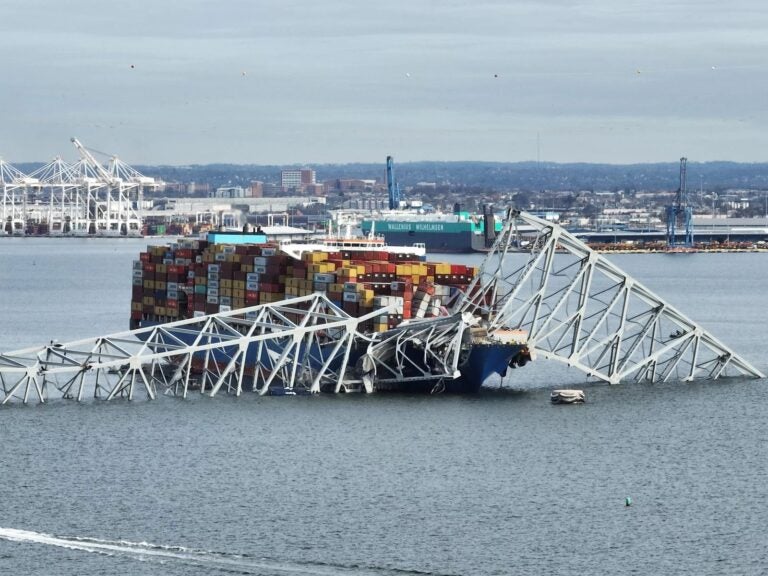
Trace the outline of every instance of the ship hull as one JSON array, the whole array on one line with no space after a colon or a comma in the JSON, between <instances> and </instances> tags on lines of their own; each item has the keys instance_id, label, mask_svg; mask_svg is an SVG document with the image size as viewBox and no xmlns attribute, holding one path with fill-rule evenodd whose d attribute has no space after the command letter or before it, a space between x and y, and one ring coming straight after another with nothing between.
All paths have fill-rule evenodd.
<instances>
[{"instance_id":1,"label":"ship hull","mask_svg":"<svg viewBox=\"0 0 768 576\"><path fill-rule=\"evenodd\" d=\"M523 344L484 343L473 345L466 359L458 368L460 375L456 378L426 379L422 380L418 379L377 384L377 391L423 394L435 394L439 393L458 394L477 394L487 380L495 376L504 378L507 374L509 367L523 366L530 358L527 347ZM423 351L411 358L414 362L418 362L419 356L423 355Z\"/></svg>"},{"instance_id":2,"label":"ship hull","mask_svg":"<svg viewBox=\"0 0 768 576\"><path fill-rule=\"evenodd\" d=\"M473 233L468 231L464 232L407 232L385 231L380 233L384 236L386 243L393 245L405 245L417 243L423 243L428 253L469 253L475 251L473 247Z\"/></svg>"},{"instance_id":3,"label":"ship hull","mask_svg":"<svg viewBox=\"0 0 768 576\"><path fill-rule=\"evenodd\" d=\"M361 224L361 228L364 234L368 234L373 229L377 235L381 235L389 245L408 246L416 243L424 244L428 253L471 253L484 245L482 234L478 233L479 229L473 222L468 220L464 221L374 220L364 220Z\"/></svg>"},{"instance_id":4,"label":"ship hull","mask_svg":"<svg viewBox=\"0 0 768 576\"><path fill-rule=\"evenodd\" d=\"M487 380L494 376L505 377L510 366L524 365L530 357L525 344L497 343L480 343L472 346L466 358L458 368L459 374L458 378L410 378L399 381L376 382L375 390L379 392L389 392L423 394L447 393L452 394L476 394ZM269 365L269 358L282 353L284 349L275 341L269 341L263 346L254 343L248 347L245 357L244 375L253 378L254 366L258 363ZM234 346L210 350L211 358L206 358L206 352L193 354L192 365L193 371L202 372L211 361L221 369L228 365L239 348ZM319 369L337 343L332 341L322 345L302 346L297 352L298 358L306 358L313 369ZM172 335L188 345L195 344L197 334L188 327L181 331L173 331ZM349 351L348 366L354 366L366 351L364 346L353 346ZM273 387L277 393L293 387L289 382L284 382L276 378ZM146 328L162 324L158 321L144 320L137 324L132 322L132 328ZM411 360L417 365L420 361L423 351L414 348ZM334 371L341 366L342 360L339 355L327 367ZM336 386L330 385L327 389L332 390Z\"/></svg>"}]
</instances>

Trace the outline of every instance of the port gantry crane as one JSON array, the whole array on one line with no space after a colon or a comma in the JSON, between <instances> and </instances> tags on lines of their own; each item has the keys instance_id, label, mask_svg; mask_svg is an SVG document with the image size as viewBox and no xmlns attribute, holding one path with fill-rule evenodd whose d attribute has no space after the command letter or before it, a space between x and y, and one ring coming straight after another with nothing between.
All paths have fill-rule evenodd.
<instances>
[{"instance_id":1,"label":"port gantry crane","mask_svg":"<svg viewBox=\"0 0 768 576\"><path fill-rule=\"evenodd\" d=\"M686 175L687 157L680 158L679 187L676 193L674 204L666 206L666 228L667 244L668 248L675 248L681 246L690 249L693 245L692 214L692 208L689 206L686 185ZM676 228L680 220L684 229L684 236L682 242L678 242Z\"/></svg>"},{"instance_id":2,"label":"port gantry crane","mask_svg":"<svg viewBox=\"0 0 768 576\"><path fill-rule=\"evenodd\" d=\"M0 158L0 235L46 234L55 236L62 235L140 235L142 226L141 213L134 206L134 200L140 200L144 188L155 189L163 183L145 176L112 155L108 166L103 166L79 140L72 138L72 142L80 153L81 159L75 163L68 163L57 156L49 163L26 175Z\"/></svg>"},{"instance_id":3,"label":"port gantry crane","mask_svg":"<svg viewBox=\"0 0 768 576\"><path fill-rule=\"evenodd\" d=\"M142 226L142 220L140 211L134 210L131 196L134 195L140 210L143 186L154 187L158 185L153 178L144 176L140 173L121 161L115 156L111 156L108 169L98 162L87 148L76 138L72 136L71 141L81 155L87 171L94 175L98 186L106 186L104 200L96 198L89 201L88 206L89 216L98 222L94 225L103 228L103 232L118 232L123 235L131 233L140 233Z\"/></svg>"}]
</instances>

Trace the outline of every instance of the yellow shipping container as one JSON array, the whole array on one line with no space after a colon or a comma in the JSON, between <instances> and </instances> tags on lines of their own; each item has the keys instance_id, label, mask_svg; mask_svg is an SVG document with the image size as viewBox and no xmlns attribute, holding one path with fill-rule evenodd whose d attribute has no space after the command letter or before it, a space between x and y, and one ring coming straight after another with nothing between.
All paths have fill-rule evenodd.
<instances>
[{"instance_id":1,"label":"yellow shipping container","mask_svg":"<svg viewBox=\"0 0 768 576\"><path fill-rule=\"evenodd\" d=\"M313 252L309 252L302 255L302 259L306 262L311 263L321 262L327 260L327 253L318 251Z\"/></svg>"}]
</instances>

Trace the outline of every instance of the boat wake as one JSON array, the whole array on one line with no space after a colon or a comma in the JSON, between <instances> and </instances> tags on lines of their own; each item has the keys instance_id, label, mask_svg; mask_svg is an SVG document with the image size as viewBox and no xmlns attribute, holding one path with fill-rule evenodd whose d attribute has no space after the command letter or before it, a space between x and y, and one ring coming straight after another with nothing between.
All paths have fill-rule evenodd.
<instances>
[{"instance_id":1,"label":"boat wake","mask_svg":"<svg viewBox=\"0 0 768 576\"><path fill-rule=\"evenodd\" d=\"M82 537L60 537L49 534L9 528L0 528L0 539L13 542L39 544L111 556L132 557L137 560L154 561L165 564L174 563L242 574L255 574L267 576L298 575L317 576L340 575L369 576L452 576L447 574L438 574L431 572L369 566L322 563L287 562L244 554L238 554L219 552L175 546L160 545L147 542L116 541Z\"/></svg>"}]
</instances>

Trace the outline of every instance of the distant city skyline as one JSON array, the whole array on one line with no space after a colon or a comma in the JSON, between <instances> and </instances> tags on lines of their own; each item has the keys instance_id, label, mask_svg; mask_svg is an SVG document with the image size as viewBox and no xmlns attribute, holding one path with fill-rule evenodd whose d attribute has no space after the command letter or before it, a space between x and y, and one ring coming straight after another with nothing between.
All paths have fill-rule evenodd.
<instances>
[{"instance_id":1,"label":"distant city skyline","mask_svg":"<svg viewBox=\"0 0 768 576\"><path fill-rule=\"evenodd\" d=\"M12 163L45 162L56 156L77 158L69 137L138 165L178 165L224 163L278 165L377 162L392 154L399 162L475 160L613 163L674 162L683 155L694 161L768 162L768 6L756 0L715 1L548 0L532 3L401 0L372 4L341 0L321 2L250 0L108 3L74 0L56 6L42 0L7 0L0 9L0 49L5 67L0 102L3 120L0 157Z\"/></svg>"}]
</instances>

